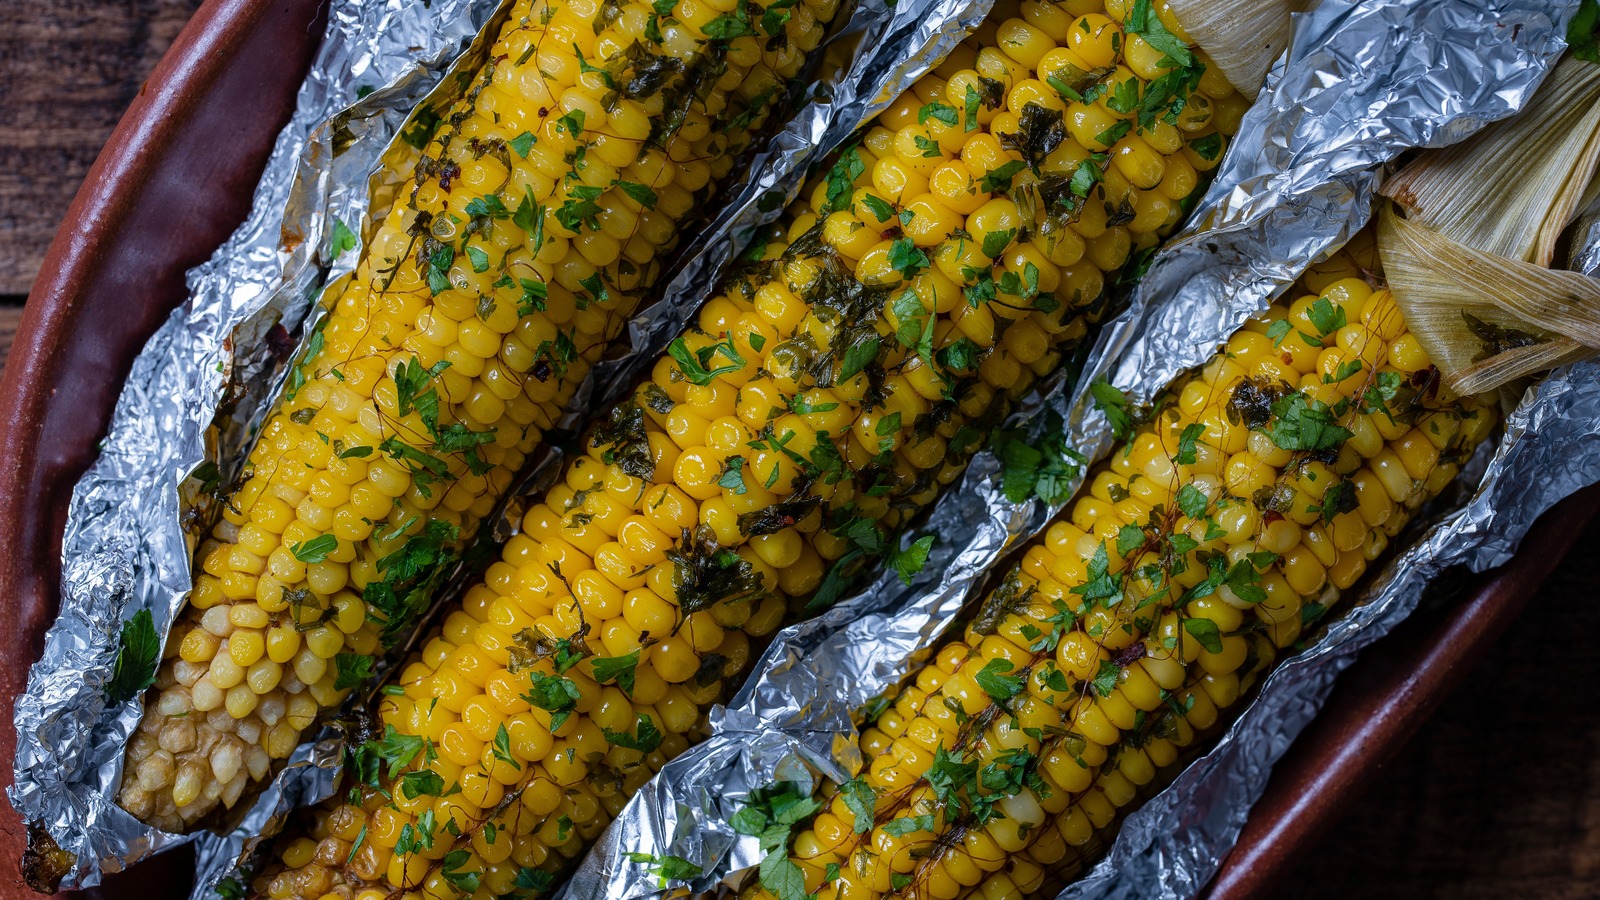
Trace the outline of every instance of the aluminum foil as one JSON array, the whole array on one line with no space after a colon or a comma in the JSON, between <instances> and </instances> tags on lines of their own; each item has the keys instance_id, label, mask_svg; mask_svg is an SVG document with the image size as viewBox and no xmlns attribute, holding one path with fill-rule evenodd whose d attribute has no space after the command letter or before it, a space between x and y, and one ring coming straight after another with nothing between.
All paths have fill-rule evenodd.
<instances>
[{"instance_id":1,"label":"aluminum foil","mask_svg":"<svg viewBox=\"0 0 1600 900\"><path fill-rule=\"evenodd\" d=\"M346 0L332 4L325 40L298 97L297 111L278 139L247 220L212 258L188 275L189 298L153 336L133 365L99 458L75 488L63 541L62 609L14 711L18 742L11 799L24 821L41 825L78 861L62 885L84 887L153 853L189 840L142 825L114 804L124 746L142 714L138 701L108 708L102 691L112 673L121 623L147 608L163 636L189 591L192 539L179 524L191 491L183 483L208 460L241 460L291 357L280 337L299 329L323 283L348 273L356 254L326 260L333 218L356 230L381 186L366 183L394 133L498 6L498 0L441 0L430 7L401 1ZM261 811L300 791L299 783L270 789L240 828L259 827ZM296 772L318 755L302 747ZM224 403L235 411L218 419Z\"/></svg>"},{"instance_id":2,"label":"aluminum foil","mask_svg":"<svg viewBox=\"0 0 1600 900\"><path fill-rule=\"evenodd\" d=\"M135 362L97 461L75 488L64 538L61 612L14 712L18 741L11 800L25 822L41 825L78 860L61 884L81 888L163 849L198 839L197 895L232 868L242 848L276 832L290 810L330 795L341 757L339 734L331 728L307 743L225 835L174 835L143 825L115 805L124 747L141 714L139 702L108 706L102 692L111 675L121 623L148 608L163 639L189 591L193 539L180 524L198 504L197 478L215 464L225 481L241 463L297 352L288 336L306 333L323 289L350 273L358 253L326 258L338 225L366 235L388 207L412 149L395 138L415 107L446 101L460 85L447 75L475 64L506 0L333 0L322 46L300 91L296 113L277 141L244 225L188 279L189 298L154 335ZM915 47L942 46L972 25L965 0L846 3L810 77L798 79L792 99L800 111L741 169L744 173L657 294L663 299L631 321L623 354L595 370L562 425L579 428L585 411L618 397L682 327L753 230L774 218L799 186L796 177L818 154L841 143L896 77Z\"/></svg>"},{"instance_id":3,"label":"aluminum foil","mask_svg":"<svg viewBox=\"0 0 1600 900\"><path fill-rule=\"evenodd\" d=\"M1409 148L1445 146L1521 109L1564 47L1561 37L1576 4L1462 0L1325 0L1316 11L1296 18L1294 37L1187 230L1159 254L1122 315L1102 332L1083 371L1149 400L1183 371L1201 363L1250 315L1264 308L1314 261L1342 245L1369 220L1382 165ZM862 768L853 713L894 687L954 620L1011 546L1037 532L1057 510L1038 502L1010 503L995 488L1000 463L984 452L921 528L939 537L926 567L908 588L892 573L824 615L781 631L729 706L712 711L710 738L674 760L629 803L589 856L564 896L591 900L650 896L665 887L628 861L628 853L681 857L703 868L686 886L705 891L761 859L757 839L737 835L728 823L752 790L779 781L847 780ZM1529 525L1549 504L1600 477L1600 387L1588 362L1548 377L1511 420L1472 502L1434 525L1425 539L1373 580L1367 604L1335 626L1324 643L1279 669L1254 705L1213 751L1127 825L1111 857L1068 896L1192 897L1214 874L1278 756L1311 717L1351 655L1409 613L1423 584L1447 564L1464 563L1481 570L1506 560ZM1054 412L1064 417L1071 444L1093 458L1109 449L1108 427L1087 396L1088 379L1059 375L1012 421L1022 429Z\"/></svg>"}]
</instances>

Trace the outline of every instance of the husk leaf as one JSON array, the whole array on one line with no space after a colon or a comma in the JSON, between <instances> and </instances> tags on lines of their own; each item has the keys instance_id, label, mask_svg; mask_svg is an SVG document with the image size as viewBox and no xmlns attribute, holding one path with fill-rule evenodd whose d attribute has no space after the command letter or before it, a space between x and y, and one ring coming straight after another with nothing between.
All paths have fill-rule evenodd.
<instances>
[{"instance_id":1,"label":"husk leaf","mask_svg":"<svg viewBox=\"0 0 1600 900\"><path fill-rule=\"evenodd\" d=\"M1489 126L1472 139L1441 151L1423 154L1387 181L1380 191L1404 208L1409 220L1438 231L1452 239L1498 255L1549 265L1560 233L1579 208L1600 154L1600 66L1568 56L1556 67L1522 113Z\"/></svg>"},{"instance_id":2,"label":"husk leaf","mask_svg":"<svg viewBox=\"0 0 1600 900\"><path fill-rule=\"evenodd\" d=\"M1388 282L1411 330L1423 344L1453 390L1465 394L1477 394L1518 378L1600 352L1600 282L1574 272L1555 270L1477 250L1399 217L1391 206L1381 213L1378 240Z\"/></svg>"},{"instance_id":3,"label":"husk leaf","mask_svg":"<svg viewBox=\"0 0 1600 900\"><path fill-rule=\"evenodd\" d=\"M1389 285L1411 328L1453 390L1465 394L1485 393L1520 378L1600 352L1600 282L1576 273L1549 269L1562 231L1585 202L1600 158L1600 67L1568 57L1560 63L1523 113L1489 127L1467 143L1421 156L1390 180L1381 191L1396 202L1380 212L1378 246Z\"/></svg>"},{"instance_id":4,"label":"husk leaf","mask_svg":"<svg viewBox=\"0 0 1600 900\"><path fill-rule=\"evenodd\" d=\"M1287 46L1291 35L1291 14L1315 8L1316 0L1169 0L1168 5L1185 31L1221 71L1233 87L1245 96L1254 98L1259 92L1269 69Z\"/></svg>"}]
</instances>

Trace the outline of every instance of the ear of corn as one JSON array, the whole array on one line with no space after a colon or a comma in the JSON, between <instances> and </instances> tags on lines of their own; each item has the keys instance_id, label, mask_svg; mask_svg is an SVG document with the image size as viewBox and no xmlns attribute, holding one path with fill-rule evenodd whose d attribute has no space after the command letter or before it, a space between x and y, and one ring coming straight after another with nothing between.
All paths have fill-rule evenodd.
<instances>
[{"instance_id":1,"label":"ear of corn","mask_svg":"<svg viewBox=\"0 0 1600 900\"><path fill-rule=\"evenodd\" d=\"M541 894L657 769L699 736L704 711L750 660L753 642L885 562L914 572L928 545L900 550L899 529L955 477L1016 399L1081 339L1100 306L1105 281L1179 219L1179 204L1216 162L1243 106L1225 82L1194 69L1154 86L1174 70L1093 3L1001 5L986 25L883 114L811 186L757 254L657 363L652 377L592 433L588 449L524 517L519 535L387 692L379 709L381 735L356 749L347 768L359 783L280 841L278 859L254 884L269 898L320 898L327 893L444 897ZM1163 29L1171 52L1193 53Z\"/></svg>"},{"instance_id":2,"label":"ear of corn","mask_svg":"<svg viewBox=\"0 0 1600 900\"><path fill-rule=\"evenodd\" d=\"M214 531L198 550L191 602L175 626L144 718L130 743L119 802L137 817L171 831L183 830L221 805L230 807L296 746L302 733L370 675L374 653L405 632L476 527L661 271L662 257L727 173L835 12L837 0L759 5L684 0L668 16L649 3L583 0L527 0L516 4L468 93L440 116L420 115L404 137L425 149L400 206L382 223L297 367Z\"/></svg>"},{"instance_id":3,"label":"ear of corn","mask_svg":"<svg viewBox=\"0 0 1600 900\"><path fill-rule=\"evenodd\" d=\"M1236 701L1280 649L1291 646L1363 573L1420 504L1439 493L1496 420L1493 407L1447 393L1386 289L1374 292L1347 266L1324 266L1307 281L1318 292L1278 305L1234 335L1208 365L1173 389L1093 472L1066 515L1020 553L1021 560L980 608L963 638L940 647L861 737L868 770L836 793L794 842L790 859L820 898L1021 898L1080 858L1067 850L1087 845L1163 764Z\"/></svg>"},{"instance_id":4,"label":"ear of corn","mask_svg":"<svg viewBox=\"0 0 1600 900\"><path fill-rule=\"evenodd\" d=\"M1179 690L1173 692L1176 706L1138 722L1097 766L1090 787L1074 796L1065 810L1047 815L1033 842L1020 853L1009 855L1001 868L986 875L971 895L985 897L1051 896L1090 868L1110 843L1125 816L1162 784L1162 775L1175 768L1182 751L1220 729L1224 712L1249 693L1257 679L1272 665L1280 648L1259 632L1251 638L1251 654L1246 666L1228 673L1212 673L1196 667Z\"/></svg>"}]
</instances>

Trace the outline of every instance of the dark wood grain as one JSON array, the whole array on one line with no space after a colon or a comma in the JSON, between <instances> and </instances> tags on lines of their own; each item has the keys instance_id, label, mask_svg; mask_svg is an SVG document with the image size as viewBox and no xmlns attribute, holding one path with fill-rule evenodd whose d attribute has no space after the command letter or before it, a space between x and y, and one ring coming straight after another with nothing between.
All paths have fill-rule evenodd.
<instances>
[{"instance_id":1,"label":"dark wood grain","mask_svg":"<svg viewBox=\"0 0 1600 900\"><path fill-rule=\"evenodd\" d=\"M1600 629L1593 550L1600 542L1600 523L1587 529L1571 553L1517 621L1393 762L1378 773L1363 798L1281 882L1276 896L1317 900L1361 898L1582 898L1600 896L1600 715L1596 715L1593 686L1600 683L1600 654L1586 644Z\"/></svg>"},{"instance_id":2,"label":"dark wood grain","mask_svg":"<svg viewBox=\"0 0 1600 900\"><path fill-rule=\"evenodd\" d=\"M1600 680L1600 653L1587 648L1586 637L1600 634L1600 606L1591 548L1600 543L1600 525L1592 526L1520 620L1395 761L1374 776L1369 792L1290 874L1276 893L1284 898L1415 897L1591 897L1600 895L1600 720L1589 697ZM0 296L26 295L60 217L115 123L199 0L10 0L0 42ZM0 369L4 365L21 310L0 305Z\"/></svg>"},{"instance_id":3,"label":"dark wood grain","mask_svg":"<svg viewBox=\"0 0 1600 900\"><path fill-rule=\"evenodd\" d=\"M0 208L0 295L26 295L59 219L110 132L152 68L200 0L8 0L0 29Z\"/></svg>"},{"instance_id":4,"label":"dark wood grain","mask_svg":"<svg viewBox=\"0 0 1600 900\"><path fill-rule=\"evenodd\" d=\"M92 459L131 361L149 336L184 297L185 273L204 260L243 220L274 139L292 113L295 95L322 32L326 0L205 0L149 74L147 88L137 92L83 180L42 259L0 385L0 574L6 615L0 617L0 645L6 649L0 671L0 706L7 709L25 684L28 661L37 657L58 603L60 540L71 488ZM50 855L25 856L26 826L12 809L0 807L0 859L23 861L0 866L0 896L15 898L30 888L50 891L61 874ZM86 897L179 896L173 877L183 872L179 856L143 865L113 885L83 892ZM8 722L0 726L0 787L9 782L16 737Z\"/></svg>"},{"instance_id":5,"label":"dark wood grain","mask_svg":"<svg viewBox=\"0 0 1600 900\"><path fill-rule=\"evenodd\" d=\"M5 363L21 317L21 307L0 307L0 372L4 369Z\"/></svg>"}]
</instances>

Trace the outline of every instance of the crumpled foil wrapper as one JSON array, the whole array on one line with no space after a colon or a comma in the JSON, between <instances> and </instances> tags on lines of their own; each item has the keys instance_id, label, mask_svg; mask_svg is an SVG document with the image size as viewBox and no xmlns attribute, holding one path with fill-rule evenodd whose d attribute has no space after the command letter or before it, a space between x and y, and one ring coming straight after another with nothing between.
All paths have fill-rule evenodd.
<instances>
[{"instance_id":1,"label":"crumpled foil wrapper","mask_svg":"<svg viewBox=\"0 0 1600 900\"><path fill-rule=\"evenodd\" d=\"M1565 46L1562 39L1576 3L1495 0L1325 0L1316 11L1296 17L1294 37L1185 232L1160 252L1123 313L1101 332L1079 378L1058 373L1012 422L1028 430L1052 412L1064 417L1070 444L1092 459L1110 450L1109 428L1087 394L1092 378L1105 378L1137 399L1150 400L1183 371L1203 363L1227 337L1317 260L1343 244L1370 219L1383 165L1410 148L1447 146L1522 108ZM562 896L571 900L646 897L664 889L628 855L680 856L704 872L680 884L703 892L760 862L758 840L737 834L728 823L753 790L781 780L811 789L818 777L844 781L862 769L853 714L898 684L960 614L1011 548L1039 531L1058 511L1036 500L1013 504L998 491L999 461L984 451L918 530L939 538L926 566L909 587L890 574L825 614L781 631L738 695L711 714L711 737L672 761L622 810ZM1192 897L1216 873L1276 761L1320 707L1335 678L1359 651L1414 609L1423 586L1446 566L1465 565L1480 571L1506 561L1531 523L1553 502L1600 478L1600 363L1582 363L1553 374L1531 390L1496 445L1467 470L1482 476L1470 502L1418 529L1422 537L1374 578L1316 646L1279 667L1246 713L1216 746L1125 825L1110 856L1061 897ZM1600 261L1600 221L1573 257Z\"/></svg>"},{"instance_id":2,"label":"crumpled foil wrapper","mask_svg":"<svg viewBox=\"0 0 1600 900\"><path fill-rule=\"evenodd\" d=\"M77 860L62 887L86 887L154 853L197 840L197 896L204 895L259 841L276 833L291 810L331 794L343 753L340 732L330 727L303 745L248 809L235 810L223 834L176 835L143 825L115 805L124 748L143 711L138 701L111 706L105 700L123 621L148 608L163 639L190 591L194 535L181 526L199 505L198 482L213 464L225 483L238 470L299 349L291 335L303 335L321 312L317 297L353 269L359 254L347 251L328 259L338 223L362 235L387 209L416 151L396 138L416 107L447 102L461 89L450 75L480 62L507 0L333 0L323 42L264 172L248 219L211 258L188 275L189 296L150 340L132 368L99 458L75 488L64 538L61 612L14 712L18 741L11 800L25 822L41 825ZM862 1L841 9L828 41L791 93L793 116L741 164L743 179L731 187L655 295L661 299L630 321L620 354L598 367L578 393L562 427L580 428L588 411L615 400L682 327L756 228L773 220L799 187L798 177L819 153L838 145L914 64L919 48L949 44L974 23L965 0Z\"/></svg>"},{"instance_id":3,"label":"crumpled foil wrapper","mask_svg":"<svg viewBox=\"0 0 1600 900\"><path fill-rule=\"evenodd\" d=\"M291 359L283 339L304 324L323 283L348 274L356 257L349 252L330 265L325 258L334 217L356 230L379 186L367 183L395 133L500 4L496 0L441 0L429 6L401 1L343 0L331 6L325 39L298 97L297 110L276 143L246 221L212 258L189 274L189 297L147 343L131 370L99 458L75 488L64 536L61 611L14 711L18 742L11 799L24 821L45 826L59 846L78 858L62 886L86 886L149 855L190 839L145 826L115 805L124 747L141 716L141 702L108 706L103 691L112 674L121 624L141 608L151 610L158 632L164 636L190 588L193 539L180 524L194 492L184 482L208 460L241 462ZM281 780L272 786L237 827L247 831L263 825L260 813L311 792L331 790L331 775ZM296 754L290 771L322 773L322 755L309 745ZM219 419L218 410L227 402L235 412Z\"/></svg>"}]
</instances>

